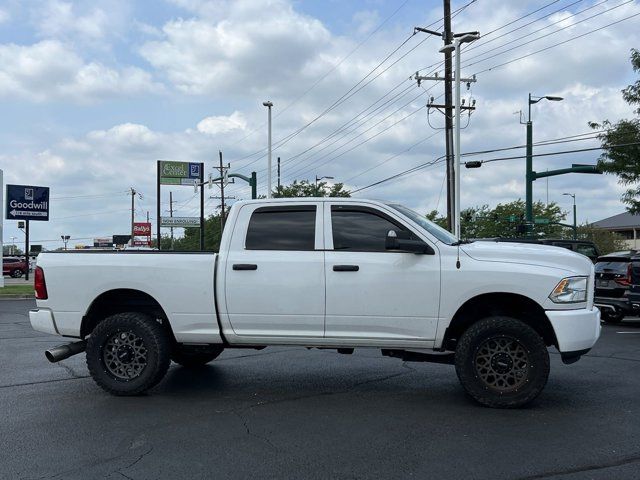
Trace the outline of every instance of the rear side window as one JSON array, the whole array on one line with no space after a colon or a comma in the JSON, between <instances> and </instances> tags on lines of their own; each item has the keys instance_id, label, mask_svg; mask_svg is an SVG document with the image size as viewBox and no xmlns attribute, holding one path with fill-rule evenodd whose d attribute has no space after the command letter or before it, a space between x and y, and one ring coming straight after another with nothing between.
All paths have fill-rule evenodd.
<instances>
[{"instance_id":1,"label":"rear side window","mask_svg":"<svg viewBox=\"0 0 640 480\"><path fill-rule=\"evenodd\" d=\"M286 206L282 207L265 207L256 209L252 214L249 223L245 245L247 250L301 250L306 251L315 249L315 236L316 206Z\"/></svg>"},{"instance_id":2,"label":"rear side window","mask_svg":"<svg viewBox=\"0 0 640 480\"><path fill-rule=\"evenodd\" d=\"M588 257L595 257L598 255L597 254L594 247L590 245L581 244L577 244L579 245L576 245L576 251Z\"/></svg>"},{"instance_id":3,"label":"rear side window","mask_svg":"<svg viewBox=\"0 0 640 480\"><path fill-rule=\"evenodd\" d=\"M627 274L627 269L628 261L598 261L595 266L595 273L602 273Z\"/></svg>"},{"instance_id":4,"label":"rear side window","mask_svg":"<svg viewBox=\"0 0 640 480\"><path fill-rule=\"evenodd\" d=\"M386 252L385 244L387 235L390 230L399 231L407 230L383 214L372 209L333 206L331 214L334 250L381 252Z\"/></svg>"}]
</instances>

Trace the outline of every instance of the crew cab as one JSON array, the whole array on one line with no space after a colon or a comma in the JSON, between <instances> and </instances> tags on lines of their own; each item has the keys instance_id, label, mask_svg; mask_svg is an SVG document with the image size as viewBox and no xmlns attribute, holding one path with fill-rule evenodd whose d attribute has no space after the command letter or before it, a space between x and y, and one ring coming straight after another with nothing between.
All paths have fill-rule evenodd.
<instances>
[{"instance_id":1,"label":"crew cab","mask_svg":"<svg viewBox=\"0 0 640 480\"><path fill-rule=\"evenodd\" d=\"M239 201L230 210L218 253L141 252L68 252L40 254L35 274L37 309L30 312L31 325L37 330L79 340L45 352L51 362L85 351L88 368L95 382L113 395L135 395L150 389L164 377L171 360L185 366L203 365L215 359L224 349L292 345L335 349L341 353L351 353L356 348L376 348L384 355L410 361L429 361L454 364L462 387L479 403L493 407L518 407L531 401L544 389L550 369L548 347L557 348L566 364L576 361L594 345L600 334L600 312L593 304L594 268L588 258L565 249L540 245L477 242L465 243L410 209L397 204L349 198L300 198Z\"/></svg>"}]
</instances>

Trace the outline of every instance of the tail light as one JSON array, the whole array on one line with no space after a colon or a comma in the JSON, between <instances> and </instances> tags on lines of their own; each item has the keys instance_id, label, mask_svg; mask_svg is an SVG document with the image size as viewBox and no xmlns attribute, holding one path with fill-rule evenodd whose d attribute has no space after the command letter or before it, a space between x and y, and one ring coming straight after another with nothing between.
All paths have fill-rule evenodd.
<instances>
[{"instance_id":1,"label":"tail light","mask_svg":"<svg viewBox=\"0 0 640 480\"><path fill-rule=\"evenodd\" d=\"M615 279L615 282L623 286L630 286L632 283L632 274L631 276L632 270L632 266L630 262L627 267L627 270L626 277L618 279Z\"/></svg>"},{"instance_id":2,"label":"tail light","mask_svg":"<svg viewBox=\"0 0 640 480\"><path fill-rule=\"evenodd\" d=\"M48 296L45 279L44 272L41 267L36 267L34 276L34 280L35 298L40 300L44 300L48 298Z\"/></svg>"}]
</instances>

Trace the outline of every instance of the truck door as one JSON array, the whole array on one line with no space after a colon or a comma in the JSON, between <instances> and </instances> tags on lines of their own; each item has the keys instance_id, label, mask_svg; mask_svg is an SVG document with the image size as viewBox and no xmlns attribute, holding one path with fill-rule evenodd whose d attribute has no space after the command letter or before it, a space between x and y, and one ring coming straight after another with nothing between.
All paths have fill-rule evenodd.
<instances>
[{"instance_id":1,"label":"truck door","mask_svg":"<svg viewBox=\"0 0 640 480\"><path fill-rule=\"evenodd\" d=\"M249 204L242 207L235 223L226 263L225 298L229 321L236 335L258 337L322 337L324 333L325 291L323 237L322 232L322 203L302 202L298 204L274 202L274 205Z\"/></svg>"},{"instance_id":2,"label":"truck door","mask_svg":"<svg viewBox=\"0 0 640 480\"><path fill-rule=\"evenodd\" d=\"M325 334L326 338L367 338L385 342L398 340L409 341L435 340L440 293L440 261L437 248L433 245L435 254L419 254L386 250L385 245L388 232L392 230L408 235L416 234L390 214L373 207L354 206L338 202L330 206L325 204L326 244L326 311Z\"/></svg>"}]
</instances>

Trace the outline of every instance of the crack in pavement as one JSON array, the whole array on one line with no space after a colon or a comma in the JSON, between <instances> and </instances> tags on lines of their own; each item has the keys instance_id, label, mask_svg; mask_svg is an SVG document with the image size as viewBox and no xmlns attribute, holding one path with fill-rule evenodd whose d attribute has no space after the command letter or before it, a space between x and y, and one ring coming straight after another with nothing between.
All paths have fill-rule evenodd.
<instances>
[{"instance_id":1,"label":"crack in pavement","mask_svg":"<svg viewBox=\"0 0 640 480\"><path fill-rule=\"evenodd\" d=\"M248 419L244 418L239 411L229 411L233 414L238 417L243 424L244 428L245 428L246 434L261 441L266 444L276 452L280 451L269 439L256 434L251 431L248 424ZM242 410L244 411L248 409Z\"/></svg>"},{"instance_id":2,"label":"crack in pavement","mask_svg":"<svg viewBox=\"0 0 640 480\"><path fill-rule=\"evenodd\" d=\"M562 476L585 472L601 470L640 462L640 455L635 455L622 458L617 460L594 465L589 465L567 469L547 472L519 478L518 480L539 480L556 476Z\"/></svg>"},{"instance_id":3,"label":"crack in pavement","mask_svg":"<svg viewBox=\"0 0 640 480\"><path fill-rule=\"evenodd\" d=\"M35 385L51 383L66 381L80 379L90 378L90 374L85 376L79 376L68 378L57 379L40 381L23 383L3 385L0 385L0 389L15 387Z\"/></svg>"},{"instance_id":4,"label":"crack in pavement","mask_svg":"<svg viewBox=\"0 0 640 480\"><path fill-rule=\"evenodd\" d=\"M141 460L152 452L154 448L153 446L150 446L148 450L139 455L135 460L128 465L119 468L114 471L109 473L105 477L110 475L113 473L118 473L128 479L133 480L133 476L132 478L121 471L128 469L132 467L141 461Z\"/></svg>"},{"instance_id":5,"label":"crack in pavement","mask_svg":"<svg viewBox=\"0 0 640 480\"><path fill-rule=\"evenodd\" d=\"M56 362L55 365L60 367L64 369L66 371L74 378L83 378L83 376L79 374L70 366L62 362Z\"/></svg>"}]
</instances>

